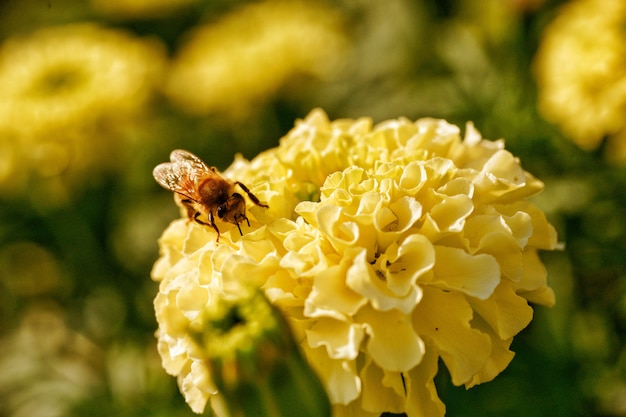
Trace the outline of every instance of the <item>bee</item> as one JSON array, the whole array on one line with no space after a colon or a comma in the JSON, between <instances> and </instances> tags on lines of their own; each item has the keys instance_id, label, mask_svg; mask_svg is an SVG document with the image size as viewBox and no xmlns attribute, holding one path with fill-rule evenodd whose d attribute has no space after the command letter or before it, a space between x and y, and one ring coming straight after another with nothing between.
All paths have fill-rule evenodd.
<instances>
[{"instance_id":1,"label":"bee","mask_svg":"<svg viewBox=\"0 0 626 417\"><path fill-rule=\"evenodd\" d=\"M260 202L258 198L242 183L238 181L232 181L222 177L215 167L209 167L198 157L190 152L183 150L173 150L170 155L170 162L161 163L154 168L153 175L158 184L164 188L175 193L176 201L187 210L188 219L202 225L211 226L217 234L216 242L219 242L220 232L215 222L216 216L223 221L235 224L242 235L240 224L244 219L250 227L250 223L246 215L246 203L244 197L235 190L235 186L239 186L248 196L253 203L261 207L268 208L269 206ZM208 219L208 223L201 219L202 214Z\"/></svg>"}]
</instances>

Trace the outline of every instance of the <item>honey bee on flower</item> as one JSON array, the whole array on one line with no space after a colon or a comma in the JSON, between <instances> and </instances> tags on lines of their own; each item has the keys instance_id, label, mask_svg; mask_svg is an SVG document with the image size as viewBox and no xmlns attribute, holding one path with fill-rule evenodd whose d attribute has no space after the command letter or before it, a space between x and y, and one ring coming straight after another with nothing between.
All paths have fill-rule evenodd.
<instances>
[{"instance_id":1,"label":"honey bee on flower","mask_svg":"<svg viewBox=\"0 0 626 417\"><path fill-rule=\"evenodd\" d=\"M250 226L246 213L246 205L244 197L234 190L237 184L248 196L253 203L264 208L270 207L262 202L242 183L238 181L232 181L222 177L215 167L209 167L198 157L190 152L183 150L173 150L170 155L170 162L161 163L154 168L153 175L158 184L164 188L175 193L176 201L186 208L188 218L202 225L211 226L217 233L217 241L219 241L220 232L215 222L215 216L221 220L235 224L242 236L243 234L239 225L243 220ZM208 219L208 223L201 219L202 214Z\"/></svg>"}]
</instances>

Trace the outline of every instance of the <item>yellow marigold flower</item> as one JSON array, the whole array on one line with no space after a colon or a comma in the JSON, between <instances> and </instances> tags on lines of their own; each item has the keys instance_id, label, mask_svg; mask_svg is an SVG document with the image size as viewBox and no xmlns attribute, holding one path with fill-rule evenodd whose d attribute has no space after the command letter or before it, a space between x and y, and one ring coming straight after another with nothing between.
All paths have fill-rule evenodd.
<instances>
[{"instance_id":1,"label":"yellow marigold flower","mask_svg":"<svg viewBox=\"0 0 626 417\"><path fill-rule=\"evenodd\" d=\"M589 150L597 148L605 136L615 135L626 128L624 114L626 103L626 5L622 0L577 0L564 5L556 19L546 28L534 65L539 91L539 101L540 109L547 119L557 124L581 148Z\"/></svg>"},{"instance_id":2,"label":"yellow marigold flower","mask_svg":"<svg viewBox=\"0 0 626 417\"><path fill-rule=\"evenodd\" d=\"M217 111L229 113L242 111L265 99L295 75L327 76L339 64L340 52L343 48L344 40L338 28L337 14L330 9L317 3L298 1L265 1L247 5L213 24L208 24L195 30L181 49L171 69L170 77L165 87L167 95L182 107L194 113L207 113Z\"/></svg>"},{"instance_id":3,"label":"yellow marigold flower","mask_svg":"<svg viewBox=\"0 0 626 417\"><path fill-rule=\"evenodd\" d=\"M137 39L121 31L103 28L89 24L77 24L42 29L27 37L7 40L0 50L0 110L3 115L1 128L7 125L14 130L30 132L44 132L54 129L62 129L109 117L118 119L141 108L158 80L163 61L163 51L159 44Z\"/></svg>"},{"instance_id":4,"label":"yellow marigold flower","mask_svg":"<svg viewBox=\"0 0 626 417\"><path fill-rule=\"evenodd\" d=\"M330 121L321 110L315 110L282 139L279 146L248 162L239 157L224 174L250 185L253 193L271 207L266 209L250 206L251 225L241 237L236 229L227 230L216 244L214 230L181 220L174 221L160 239L161 255L151 274L161 285L154 304L159 324L158 341L165 369L178 377L181 390L194 411L201 412L216 393L210 372L191 349L190 326L217 294L227 295L244 284L262 288L269 300L284 313L308 361L324 382L336 416L406 413L410 416L442 416L445 411L433 381L441 357L455 384L470 387L493 379L508 365L514 354L508 349L514 336L532 320L531 302L551 306L555 300L537 251L556 248L556 232L539 209L526 199L540 191L544 184L522 169L519 160L504 148L504 142L484 140L470 122L462 139L459 127L434 119L407 120L402 118L373 125L369 118Z\"/></svg>"},{"instance_id":5,"label":"yellow marigold flower","mask_svg":"<svg viewBox=\"0 0 626 417\"><path fill-rule=\"evenodd\" d=\"M0 186L10 182L17 170L49 178L70 172L77 178L95 167L109 166L119 159L111 156L118 144L117 135L109 132L119 132L143 110L159 79L164 62L164 50L159 43L135 38L127 33L90 24L73 24L42 29L28 36L9 39L0 48L0 147L10 150L0 160Z\"/></svg>"}]
</instances>

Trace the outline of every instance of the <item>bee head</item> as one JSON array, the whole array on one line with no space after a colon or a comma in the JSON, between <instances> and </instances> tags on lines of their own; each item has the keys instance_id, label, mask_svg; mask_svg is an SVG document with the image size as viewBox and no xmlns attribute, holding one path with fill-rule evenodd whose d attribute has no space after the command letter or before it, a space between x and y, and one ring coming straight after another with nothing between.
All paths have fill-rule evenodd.
<instances>
[{"instance_id":1,"label":"bee head","mask_svg":"<svg viewBox=\"0 0 626 417\"><path fill-rule=\"evenodd\" d=\"M245 201L243 197L238 193L234 193L226 202L218 206L216 212L217 216L224 221L236 224L238 224L245 219L247 219L245 215Z\"/></svg>"}]
</instances>

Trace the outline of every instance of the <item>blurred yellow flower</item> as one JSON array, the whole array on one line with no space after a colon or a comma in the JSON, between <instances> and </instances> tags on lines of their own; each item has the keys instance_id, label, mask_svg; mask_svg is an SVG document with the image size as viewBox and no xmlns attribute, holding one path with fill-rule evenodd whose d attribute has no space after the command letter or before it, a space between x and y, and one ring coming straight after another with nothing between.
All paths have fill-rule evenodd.
<instances>
[{"instance_id":1,"label":"blurred yellow flower","mask_svg":"<svg viewBox=\"0 0 626 417\"><path fill-rule=\"evenodd\" d=\"M217 245L213 229L176 219L160 238L161 255L151 274L161 285L154 303L158 322L158 346L166 371L178 377L180 388L194 411L202 412L216 392L206 365L196 359L189 326L197 326L201 311L217 298L238 292L242 285L256 285L284 313L308 361L323 380L336 416L406 413L410 416L442 416L446 408L438 398L434 381L440 357L448 369L454 384L469 387L491 380L507 366L514 354L508 349L514 336L531 322L533 311L528 302L551 306L555 300L537 251L556 248L556 233L541 211L526 199L543 189L543 184L521 168L520 161L504 148L504 141L487 141L468 123L463 139L458 127L438 119L390 120L374 126L369 118L330 121L321 110L315 110L282 139L279 147L264 152L250 162L239 157L224 175L250 185L252 192L271 207L267 210L250 205L250 228L245 228L243 237L232 227L224 232Z\"/></svg>"},{"instance_id":2,"label":"blurred yellow flower","mask_svg":"<svg viewBox=\"0 0 626 417\"><path fill-rule=\"evenodd\" d=\"M116 160L110 154L119 144L116 133L126 122L134 120L142 111L160 77L164 62L164 49L159 42L139 39L119 30L107 29L90 24L75 24L41 29L28 36L8 39L0 49L0 147L10 149L10 156L3 155L0 170L0 183L9 182L17 171L34 171L40 176L50 178L69 170L84 173L95 166L110 165Z\"/></svg>"},{"instance_id":3,"label":"blurred yellow flower","mask_svg":"<svg viewBox=\"0 0 626 417\"><path fill-rule=\"evenodd\" d=\"M0 51L0 111L3 116L2 125L18 131L41 132L77 125L82 125L108 117L119 119L139 110L151 93L154 86L158 81L163 62L163 51L160 44L138 39L118 30L108 29L89 24L78 24L42 29L25 38L8 39Z\"/></svg>"},{"instance_id":4,"label":"blurred yellow flower","mask_svg":"<svg viewBox=\"0 0 626 417\"><path fill-rule=\"evenodd\" d=\"M577 145L586 150L596 149L606 136L619 135L626 127L624 112L626 107L626 4L623 0L575 0L565 5L552 23L546 28L534 64L534 68L539 90L539 105L541 111L547 119L557 124Z\"/></svg>"},{"instance_id":5,"label":"blurred yellow flower","mask_svg":"<svg viewBox=\"0 0 626 417\"><path fill-rule=\"evenodd\" d=\"M315 3L299 1L265 1L247 5L231 13L220 21L197 28L182 46L172 66L169 79L165 87L166 94L178 105L193 113L207 113L219 111L229 114L241 112L265 100L295 75L305 75L320 77L329 77L339 64L345 40L339 29L337 13L325 6Z\"/></svg>"}]
</instances>

